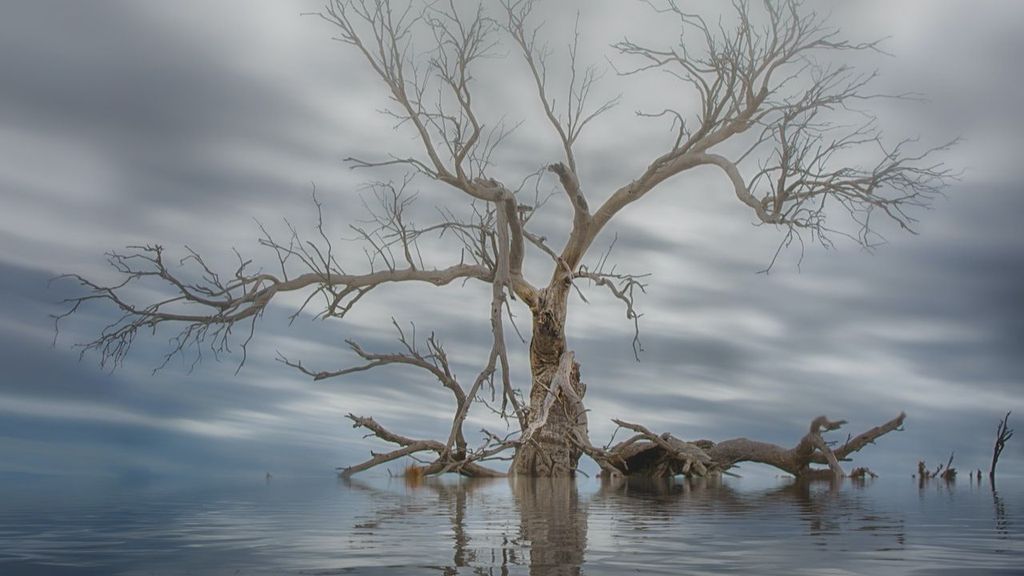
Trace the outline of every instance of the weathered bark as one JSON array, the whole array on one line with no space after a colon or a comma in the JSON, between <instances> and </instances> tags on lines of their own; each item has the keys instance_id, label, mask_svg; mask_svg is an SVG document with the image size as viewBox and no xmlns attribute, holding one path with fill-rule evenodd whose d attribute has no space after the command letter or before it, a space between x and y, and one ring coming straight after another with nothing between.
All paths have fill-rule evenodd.
<instances>
[{"instance_id":1,"label":"weathered bark","mask_svg":"<svg viewBox=\"0 0 1024 576\"><path fill-rule=\"evenodd\" d=\"M568 295L567 287L557 285L539 292L533 312L533 335L530 347L531 374L532 378L530 394L528 425L522 436L511 470L517 475L545 477L562 477L574 475L582 451L581 446L588 437L587 417L582 401L586 388L580 380L580 370L572 352L567 350L564 330Z\"/></svg>"}]
</instances>

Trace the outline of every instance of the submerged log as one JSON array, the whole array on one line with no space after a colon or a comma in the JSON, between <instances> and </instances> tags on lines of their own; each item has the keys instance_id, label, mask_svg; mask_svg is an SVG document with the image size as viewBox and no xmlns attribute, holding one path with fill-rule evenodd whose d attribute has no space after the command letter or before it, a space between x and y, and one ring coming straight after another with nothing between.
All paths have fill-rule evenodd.
<instances>
[{"instance_id":1,"label":"submerged log","mask_svg":"<svg viewBox=\"0 0 1024 576\"><path fill-rule=\"evenodd\" d=\"M845 476L840 461L847 460L849 455L860 450L891 431L900 430L906 414L901 412L896 418L849 439L840 446L833 448L822 438L822 433L839 429L846 421L832 421L823 416L813 419L808 431L793 448L789 448L741 437L716 443L706 440L687 442L675 438L668 434L657 435L638 424L615 420L620 427L635 431L637 435L605 451L587 452L601 464L605 474L640 475L659 477L678 475L701 476L724 473L737 464L744 462L755 462L770 465L798 477L825 475L836 477ZM812 464L827 465L829 469L813 468Z\"/></svg>"}]
</instances>

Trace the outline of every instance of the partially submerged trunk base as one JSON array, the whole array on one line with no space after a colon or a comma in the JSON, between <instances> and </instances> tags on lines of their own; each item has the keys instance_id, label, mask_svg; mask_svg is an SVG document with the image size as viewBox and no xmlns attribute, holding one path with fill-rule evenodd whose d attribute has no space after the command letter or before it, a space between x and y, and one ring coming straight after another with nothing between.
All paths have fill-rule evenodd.
<instances>
[{"instance_id":1,"label":"partially submerged trunk base","mask_svg":"<svg viewBox=\"0 0 1024 576\"><path fill-rule=\"evenodd\" d=\"M512 464L512 473L520 476L561 477L574 476L583 451L579 445L586 444L589 433L587 415L583 402L585 387L580 380L579 366L575 361L573 352L563 353L556 370L541 394L531 398L531 422L522 436Z\"/></svg>"}]
</instances>

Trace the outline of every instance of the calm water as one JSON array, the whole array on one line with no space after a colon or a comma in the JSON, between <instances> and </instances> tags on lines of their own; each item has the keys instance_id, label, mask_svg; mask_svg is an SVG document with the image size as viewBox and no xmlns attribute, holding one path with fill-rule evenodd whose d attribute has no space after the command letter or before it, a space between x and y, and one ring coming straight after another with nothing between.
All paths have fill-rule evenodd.
<instances>
[{"instance_id":1,"label":"calm water","mask_svg":"<svg viewBox=\"0 0 1024 576\"><path fill-rule=\"evenodd\" d=\"M333 479L252 481L211 485L123 487L84 482L25 482L3 487L0 503L0 574L13 575L354 574L725 574L1024 574L1024 492L1018 479L1004 479L997 491L962 480L952 487L937 482L920 488L911 478L881 479L865 484L799 484L787 480L651 483L604 486L598 481L433 481L410 487L399 479L372 478L344 483Z\"/></svg>"}]
</instances>

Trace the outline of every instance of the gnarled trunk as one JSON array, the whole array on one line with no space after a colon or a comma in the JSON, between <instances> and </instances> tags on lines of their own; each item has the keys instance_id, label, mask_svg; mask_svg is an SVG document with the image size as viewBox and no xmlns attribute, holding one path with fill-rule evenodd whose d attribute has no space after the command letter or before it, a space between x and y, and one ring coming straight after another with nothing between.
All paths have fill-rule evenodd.
<instances>
[{"instance_id":1,"label":"gnarled trunk","mask_svg":"<svg viewBox=\"0 0 1024 576\"><path fill-rule=\"evenodd\" d=\"M587 417L582 402L586 388L580 380L580 370L572 352L567 350L564 330L568 292L567 287L558 286L541 291L533 310L533 328L530 348L531 382L528 425L522 436L522 442L515 457L512 470L517 475L545 477L562 477L574 475L581 453L581 443L587 442L588 434Z\"/></svg>"}]
</instances>

